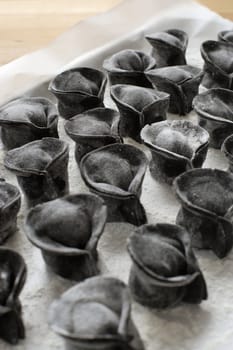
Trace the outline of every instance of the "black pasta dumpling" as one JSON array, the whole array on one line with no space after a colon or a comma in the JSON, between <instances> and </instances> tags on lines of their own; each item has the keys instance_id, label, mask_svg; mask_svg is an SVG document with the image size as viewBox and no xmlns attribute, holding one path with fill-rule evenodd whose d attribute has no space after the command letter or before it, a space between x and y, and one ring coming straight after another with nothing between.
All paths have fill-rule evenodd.
<instances>
[{"instance_id":1,"label":"black pasta dumpling","mask_svg":"<svg viewBox=\"0 0 233 350\"><path fill-rule=\"evenodd\" d=\"M116 53L109 58L105 59L103 64L103 68L107 71L108 75L111 85L120 84L127 84L145 87L152 88L152 85L145 75L145 71L155 68L156 62L154 58L141 51L129 49L127 49Z\"/></svg>"},{"instance_id":2,"label":"black pasta dumpling","mask_svg":"<svg viewBox=\"0 0 233 350\"><path fill-rule=\"evenodd\" d=\"M15 186L9 183L5 182L5 180L1 178L0 181L0 245L10 236L17 230L17 215L19 211L21 203L21 197L19 189Z\"/></svg>"},{"instance_id":3,"label":"black pasta dumpling","mask_svg":"<svg viewBox=\"0 0 233 350\"><path fill-rule=\"evenodd\" d=\"M116 104L120 112L121 117L120 124L120 135L124 136L124 137L128 136L134 139L139 142L141 142L140 136L140 132L144 125L149 124L163 120L165 120L169 104L169 95L166 93L152 89L128 85L123 85L119 84L111 87L111 96L113 100Z\"/></svg>"},{"instance_id":4,"label":"black pasta dumpling","mask_svg":"<svg viewBox=\"0 0 233 350\"><path fill-rule=\"evenodd\" d=\"M124 144L114 144L105 146L89 153L82 158L80 165L81 176L90 190L103 198L108 208L108 222L127 222L138 226L146 222L146 216L145 211L140 201L141 190L142 184L147 166L147 159L144 152L133 146Z\"/></svg>"},{"instance_id":5,"label":"black pasta dumpling","mask_svg":"<svg viewBox=\"0 0 233 350\"><path fill-rule=\"evenodd\" d=\"M156 60L156 66L159 67L171 66L182 65L186 65L186 60L185 55L188 43L188 37L187 33L181 30L175 29L170 29L165 31L164 31L146 35L146 38L152 46L152 55Z\"/></svg>"},{"instance_id":6,"label":"black pasta dumpling","mask_svg":"<svg viewBox=\"0 0 233 350\"><path fill-rule=\"evenodd\" d=\"M95 195L91 194L75 194L56 199L36 206L29 211L26 221L27 235L28 239L36 246L40 248L44 259L47 265L56 273L65 278L73 280L79 281L97 274L98 273L97 260L97 245L104 229L107 216L107 209L102 199Z\"/></svg>"},{"instance_id":7,"label":"black pasta dumpling","mask_svg":"<svg viewBox=\"0 0 233 350\"><path fill-rule=\"evenodd\" d=\"M39 97L32 97L28 98L21 98L8 103L0 108L0 116L1 138L4 145L7 150L19 147L25 144L44 137L53 137L58 138L57 124L58 122L58 114L55 106L52 102L45 98Z\"/></svg>"},{"instance_id":8,"label":"black pasta dumpling","mask_svg":"<svg viewBox=\"0 0 233 350\"><path fill-rule=\"evenodd\" d=\"M233 131L232 134L225 139L222 145L221 149L224 153L227 159L229 164L228 169L229 172L233 174L233 135Z\"/></svg>"},{"instance_id":9,"label":"black pasta dumpling","mask_svg":"<svg viewBox=\"0 0 233 350\"><path fill-rule=\"evenodd\" d=\"M61 116L66 119L69 119L74 116L87 110L98 107L103 107L103 101L107 78L103 72L99 70L87 67L80 67L72 69L63 72L57 75L51 82L49 86L49 90L55 95L58 100L58 109Z\"/></svg>"},{"instance_id":10,"label":"black pasta dumpling","mask_svg":"<svg viewBox=\"0 0 233 350\"><path fill-rule=\"evenodd\" d=\"M185 65L187 66L177 66L167 67L151 70L146 73L148 77L151 81L154 86L160 90L170 94L170 103L168 111L171 113L182 115L186 115L188 113L192 110L192 103L193 99L198 93L200 83L203 76L203 72L199 68L191 66Z\"/></svg>"},{"instance_id":11,"label":"black pasta dumpling","mask_svg":"<svg viewBox=\"0 0 233 350\"><path fill-rule=\"evenodd\" d=\"M174 185L178 199L181 203L181 208L177 216L176 222L187 229L191 237L193 246L199 248L210 249L220 258L226 257L233 245L233 226L232 222L233 188L233 175L224 171L216 169L206 169L194 169L180 175L174 181Z\"/></svg>"},{"instance_id":12,"label":"black pasta dumpling","mask_svg":"<svg viewBox=\"0 0 233 350\"><path fill-rule=\"evenodd\" d=\"M18 182L25 196L28 206L33 206L39 203L44 202L63 196L68 193L69 189L68 178L68 170L67 170L69 154L69 146L64 142L55 138L43 138L43 139L32 142L15 149L8 151L5 157L4 162L5 167L14 173L17 177Z\"/></svg>"},{"instance_id":13,"label":"black pasta dumpling","mask_svg":"<svg viewBox=\"0 0 233 350\"><path fill-rule=\"evenodd\" d=\"M182 302L186 302L195 304L207 299L207 290L205 281L192 249L189 236L185 229L179 226L170 224L161 223L154 225L144 225L139 228L132 234L128 240L128 250L133 263L131 268L129 280L130 290L135 300L141 304L149 307L161 309L174 306Z\"/></svg>"},{"instance_id":14,"label":"black pasta dumpling","mask_svg":"<svg viewBox=\"0 0 233 350\"><path fill-rule=\"evenodd\" d=\"M204 61L204 76L202 81L202 85L208 89L213 88L223 88L233 90L233 46L231 42L217 41L210 40L204 42L201 47L201 54Z\"/></svg>"},{"instance_id":15,"label":"black pasta dumpling","mask_svg":"<svg viewBox=\"0 0 233 350\"><path fill-rule=\"evenodd\" d=\"M79 350L124 350L128 349L133 350L145 350L137 330L131 318L131 304L129 292L124 283L113 277L100 277L92 277L73 287L64 293L52 303L49 309L49 323L51 327L56 333L64 338L66 349Z\"/></svg>"},{"instance_id":16,"label":"black pasta dumpling","mask_svg":"<svg viewBox=\"0 0 233 350\"><path fill-rule=\"evenodd\" d=\"M159 181L171 184L175 177L186 171L195 167L201 167L206 157L209 141L209 135L207 131L199 126L194 125L192 122L185 120L176 120L172 121L165 121L145 126L141 132L141 137L146 146L150 149L151 153L150 170L153 177Z\"/></svg>"},{"instance_id":17,"label":"black pasta dumpling","mask_svg":"<svg viewBox=\"0 0 233 350\"><path fill-rule=\"evenodd\" d=\"M220 31L218 34L218 40L220 41L229 42L233 44L233 28L232 30L228 30Z\"/></svg>"},{"instance_id":18,"label":"black pasta dumpling","mask_svg":"<svg viewBox=\"0 0 233 350\"><path fill-rule=\"evenodd\" d=\"M87 153L97 148L110 144L118 142L119 143L123 142L119 134L119 128L120 116L118 112L112 109L99 107L82 113L72 118L65 123L65 130L68 135L71 139L75 141L75 157L78 164L83 156Z\"/></svg>"},{"instance_id":19,"label":"black pasta dumpling","mask_svg":"<svg viewBox=\"0 0 233 350\"><path fill-rule=\"evenodd\" d=\"M21 304L19 299L19 295L24 285L26 278L26 266L24 260L21 255L14 251L10 249L0 248L0 337L4 340L13 345L17 344L19 340L25 338L25 330L21 314Z\"/></svg>"},{"instance_id":20,"label":"black pasta dumpling","mask_svg":"<svg viewBox=\"0 0 233 350\"><path fill-rule=\"evenodd\" d=\"M199 125L206 129L210 136L210 146L219 149L227 136L233 134L233 91L225 89L219 88L215 88L206 91L196 96L193 101L193 106L195 111L199 117Z\"/></svg>"}]
</instances>

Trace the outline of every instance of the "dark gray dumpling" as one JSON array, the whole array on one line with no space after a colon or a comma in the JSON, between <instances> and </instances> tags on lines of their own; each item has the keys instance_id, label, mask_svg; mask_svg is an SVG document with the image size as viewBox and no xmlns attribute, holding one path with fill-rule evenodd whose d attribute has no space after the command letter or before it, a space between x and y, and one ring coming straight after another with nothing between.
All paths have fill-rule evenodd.
<instances>
[{"instance_id":1,"label":"dark gray dumpling","mask_svg":"<svg viewBox=\"0 0 233 350\"><path fill-rule=\"evenodd\" d=\"M145 350L137 330L131 318L131 306L129 293L124 283L117 279L108 277L93 277L75 286L67 291L51 304L49 311L49 324L54 331L64 338L67 349L78 350L93 350L97 349L104 350Z\"/></svg>"},{"instance_id":2,"label":"dark gray dumpling","mask_svg":"<svg viewBox=\"0 0 233 350\"><path fill-rule=\"evenodd\" d=\"M232 134L225 139L222 145L221 150L225 155L227 159L229 164L228 169L229 172L233 174L233 135L233 131Z\"/></svg>"},{"instance_id":3,"label":"dark gray dumpling","mask_svg":"<svg viewBox=\"0 0 233 350\"><path fill-rule=\"evenodd\" d=\"M19 211L21 203L21 197L19 189L15 186L9 183L5 182L5 180L0 177L0 244L4 243L5 240L13 234L14 234L17 228L17 215Z\"/></svg>"},{"instance_id":4,"label":"dark gray dumpling","mask_svg":"<svg viewBox=\"0 0 233 350\"><path fill-rule=\"evenodd\" d=\"M146 35L146 38L153 47L152 51L152 55L156 60L156 65L158 68L167 66L184 65L186 64L186 60L185 56L186 50L188 43L188 37L187 33L181 30L175 29L171 29L164 31Z\"/></svg>"},{"instance_id":5,"label":"dark gray dumpling","mask_svg":"<svg viewBox=\"0 0 233 350\"><path fill-rule=\"evenodd\" d=\"M218 33L218 40L220 41L229 42L233 44L233 30L224 30L226 31L222 31Z\"/></svg>"},{"instance_id":6,"label":"dark gray dumpling","mask_svg":"<svg viewBox=\"0 0 233 350\"><path fill-rule=\"evenodd\" d=\"M113 100L116 104L121 116L120 125L120 133L123 137L128 136L141 143L140 132L143 127L147 124L149 124L163 120L165 120L169 104L169 96L168 94L154 89L150 89L136 86L124 85L118 85L111 86L111 96Z\"/></svg>"},{"instance_id":7,"label":"dark gray dumpling","mask_svg":"<svg viewBox=\"0 0 233 350\"><path fill-rule=\"evenodd\" d=\"M105 59L103 64L103 68L108 72L108 75L111 85L122 84L127 84L139 86L144 87L152 88L152 85L145 75L145 71L152 69L156 66L156 62L154 58L148 55L141 51L135 50L127 49L116 53L109 58Z\"/></svg>"},{"instance_id":8,"label":"dark gray dumpling","mask_svg":"<svg viewBox=\"0 0 233 350\"><path fill-rule=\"evenodd\" d=\"M198 93L200 83L203 76L203 72L199 68L187 65L183 66L181 65L179 66L166 67L152 70L147 72L146 74L154 86L156 88L169 94L170 96L170 103L168 111L171 113L182 115L186 115L188 113L192 110L192 103L193 99Z\"/></svg>"},{"instance_id":9,"label":"dark gray dumpling","mask_svg":"<svg viewBox=\"0 0 233 350\"><path fill-rule=\"evenodd\" d=\"M0 248L0 338L8 342L13 345L17 344L19 340L25 338L25 331L23 322L21 314L21 304L19 299L19 295L24 285L26 277L26 266L24 261L22 257L16 252L10 249Z\"/></svg>"},{"instance_id":10,"label":"dark gray dumpling","mask_svg":"<svg viewBox=\"0 0 233 350\"><path fill-rule=\"evenodd\" d=\"M175 177L188 170L195 167L201 167L206 157L209 141L209 136L207 131L200 127L195 125L191 122L186 120L176 120L172 121L167 121L155 123L156 124L146 125L141 132L141 137L146 146L150 149L152 157L150 164L150 170L153 177L158 181L167 183L171 185Z\"/></svg>"},{"instance_id":11,"label":"dark gray dumpling","mask_svg":"<svg viewBox=\"0 0 233 350\"><path fill-rule=\"evenodd\" d=\"M32 97L30 98L21 98L8 103L0 108L0 116L1 138L4 145L7 150L19 147L27 143L46 137L54 137L58 138L57 124L58 122L58 114L55 105L47 99L38 97Z\"/></svg>"},{"instance_id":12,"label":"dark gray dumpling","mask_svg":"<svg viewBox=\"0 0 233 350\"><path fill-rule=\"evenodd\" d=\"M120 117L119 112L112 109L99 107L101 108L98 108L87 111L72 118L65 123L65 130L69 137L75 141L75 157L78 164L83 156L87 153L93 150L106 145L114 143L119 143L123 141L119 134L119 129Z\"/></svg>"},{"instance_id":13,"label":"dark gray dumpling","mask_svg":"<svg viewBox=\"0 0 233 350\"><path fill-rule=\"evenodd\" d=\"M174 306L181 302L198 303L207 298L207 291L205 281L191 247L191 242L188 233L180 226L160 223L155 225L144 225L139 228L132 234L128 240L128 250L133 263L130 273L129 282L131 292L136 301L146 306L157 308L164 308Z\"/></svg>"},{"instance_id":14,"label":"dark gray dumpling","mask_svg":"<svg viewBox=\"0 0 233 350\"><path fill-rule=\"evenodd\" d=\"M17 177L18 182L24 193L28 206L33 206L39 203L54 199L63 196L68 193L69 189L67 165L68 167L69 150L68 145L64 142L55 138L43 138L43 139L32 142L15 149L8 151L4 160L4 164L6 168L15 173Z\"/></svg>"},{"instance_id":15,"label":"dark gray dumpling","mask_svg":"<svg viewBox=\"0 0 233 350\"><path fill-rule=\"evenodd\" d=\"M103 232L107 216L107 209L102 199L92 194L79 194L75 195L71 195L41 204L36 206L29 211L26 221L27 235L28 239L36 246L41 249L44 260L52 269L56 273L68 279L79 281L94 275L98 274L97 261L97 244Z\"/></svg>"},{"instance_id":16,"label":"dark gray dumpling","mask_svg":"<svg viewBox=\"0 0 233 350\"><path fill-rule=\"evenodd\" d=\"M174 181L174 185L178 199L181 203L181 208L177 216L176 223L186 228L191 237L193 246L199 248L210 249L220 258L225 257L233 247L233 217L232 213L233 197L233 175L224 171L216 169L208 169L196 169L190 170L177 177Z\"/></svg>"},{"instance_id":17,"label":"dark gray dumpling","mask_svg":"<svg viewBox=\"0 0 233 350\"><path fill-rule=\"evenodd\" d=\"M92 109L98 107L104 107L103 103L104 93L107 81L107 78L103 72L99 70L87 67L80 67L72 69L63 72L56 76L51 82L49 86L49 90L55 95L58 100L58 109L61 116L66 119L69 119L74 116L87 110Z\"/></svg>"},{"instance_id":18,"label":"dark gray dumpling","mask_svg":"<svg viewBox=\"0 0 233 350\"><path fill-rule=\"evenodd\" d=\"M210 136L210 146L219 149L227 136L233 134L233 91L225 89L219 88L215 88L206 91L196 96L193 101L193 106L195 111L199 117L199 125L207 130Z\"/></svg>"},{"instance_id":19,"label":"dark gray dumpling","mask_svg":"<svg viewBox=\"0 0 233 350\"><path fill-rule=\"evenodd\" d=\"M201 47L201 54L204 61L204 76L202 81L202 85L208 89L213 88L223 88L233 90L233 46L231 42L217 41L210 40L204 42Z\"/></svg>"},{"instance_id":20,"label":"dark gray dumpling","mask_svg":"<svg viewBox=\"0 0 233 350\"><path fill-rule=\"evenodd\" d=\"M147 159L144 153L136 147L129 145L117 143L100 148L89 153L81 159L80 168L81 175L86 184L92 192L96 193L104 199L108 208L108 222L127 222L138 226L146 222L146 216L145 211L140 201L141 189L147 165Z\"/></svg>"}]
</instances>

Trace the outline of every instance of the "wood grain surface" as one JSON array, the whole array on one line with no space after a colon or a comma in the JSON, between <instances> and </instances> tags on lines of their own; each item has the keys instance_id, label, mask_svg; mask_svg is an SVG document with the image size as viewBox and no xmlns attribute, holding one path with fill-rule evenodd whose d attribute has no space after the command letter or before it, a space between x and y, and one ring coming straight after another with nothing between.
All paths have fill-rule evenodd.
<instances>
[{"instance_id":1,"label":"wood grain surface","mask_svg":"<svg viewBox=\"0 0 233 350\"><path fill-rule=\"evenodd\" d=\"M109 9L121 2L121 0L0 0L0 65L4 64L22 55L42 47L48 45L51 40L76 23L90 16L100 13ZM224 16L233 20L233 0L200 0L199 2L205 5Z\"/></svg>"}]
</instances>

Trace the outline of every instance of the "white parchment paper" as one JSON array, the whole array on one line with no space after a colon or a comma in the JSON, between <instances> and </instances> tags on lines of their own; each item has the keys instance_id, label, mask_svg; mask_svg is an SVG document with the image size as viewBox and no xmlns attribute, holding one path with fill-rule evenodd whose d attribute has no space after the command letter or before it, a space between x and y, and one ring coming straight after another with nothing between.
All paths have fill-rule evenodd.
<instances>
[{"instance_id":1,"label":"white parchment paper","mask_svg":"<svg viewBox=\"0 0 233 350\"><path fill-rule=\"evenodd\" d=\"M77 25L53 42L49 47L18 59L0 69L0 79L1 85L0 104L21 95L48 96L47 90L48 80L62 70L75 66L83 66L101 67L104 58L124 48L136 48L150 52L150 47L144 39L144 34L171 28L178 28L186 31L190 38L187 55L188 63L202 67L199 48L202 41L216 38L217 33L221 30L232 28L233 24L194 2L186 0L165 0L161 1L151 0L125 0L119 6L107 13L87 20ZM185 304L170 310L159 311L151 310L133 302L132 316L138 328L147 350L219 350L232 348L233 336L233 251L223 260L217 259L210 251L195 251L206 279L210 298L199 306ZM73 284L48 271L37 248L33 247L25 238L24 222L26 209L23 201L18 220L19 231L5 244L19 251L25 258L28 268L28 278L21 296L27 338L14 347L17 350L45 350L63 349L63 341L49 329L47 323L47 311L51 301ZM126 250L126 239L135 227L128 224L108 224L98 246L102 274L115 276L127 282L131 262ZM153 180L148 171L145 177L141 199L146 211L149 223L165 222L174 223L179 206L172 189ZM70 157L69 168L71 193L87 192L74 159L74 145L64 133L63 120L59 120L59 136L70 143ZM222 152L210 149L204 166L225 169L227 164ZM16 178L3 167L4 151L0 149L0 174L10 182L17 185ZM116 108L111 100L107 91L105 100L106 106ZM11 350L11 346L0 341L0 350ZM144 150L149 158L149 153L146 148L131 141L125 140ZM187 118L196 122L196 116L193 111ZM180 118L170 114L169 118Z\"/></svg>"}]
</instances>

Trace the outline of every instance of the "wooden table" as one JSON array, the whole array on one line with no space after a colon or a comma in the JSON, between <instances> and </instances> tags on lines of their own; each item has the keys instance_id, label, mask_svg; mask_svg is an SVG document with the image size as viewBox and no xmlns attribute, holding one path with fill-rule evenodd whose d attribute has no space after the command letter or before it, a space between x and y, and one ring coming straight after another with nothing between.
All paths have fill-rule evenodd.
<instances>
[{"instance_id":1,"label":"wooden table","mask_svg":"<svg viewBox=\"0 0 233 350\"><path fill-rule=\"evenodd\" d=\"M58 35L79 21L87 17L107 10L122 1L120 0L0 0L0 65L4 64L24 54L45 46ZM233 20L233 0L202 0L198 1L224 16Z\"/></svg>"}]
</instances>

